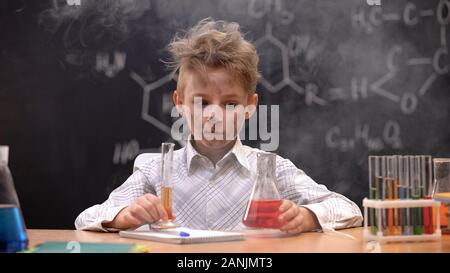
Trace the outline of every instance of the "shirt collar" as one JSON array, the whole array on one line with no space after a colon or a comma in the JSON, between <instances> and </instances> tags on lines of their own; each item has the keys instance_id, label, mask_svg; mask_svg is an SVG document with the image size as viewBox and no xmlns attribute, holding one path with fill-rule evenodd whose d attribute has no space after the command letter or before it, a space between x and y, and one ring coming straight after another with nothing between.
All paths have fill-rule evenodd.
<instances>
[{"instance_id":1,"label":"shirt collar","mask_svg":"<svg viewBox=\"0 0 450 273\"><path fill-rule=\"evenodd\" d=\"M218 163L219 163L223 160L226 160L230 155L234 155L237 162L247 170L250 171L250 168L245 147L243 145L238 135L235 143L231 150L227 152L224 156ZM186 160L188 171L190 174L193 162L200 159L204 157L193 147L192 142L192 136L189 136L186 147Z\"/></svg>"},{"instance_id":2,"label":"shirt collar","mask_svg":"<svg viewBox=\"0 0 450 273\"><path fill-rule=\"evenodd\" d=\"M241 139L240 141L239 135L236 140L235 144L231 150L223 157L225 158L230 154L234 154L236 158L240 164L242 166L249 171L250 171L250 168L248 160L248 155L245 148L242 144Z\"/></svg>"},{"instance_id":3,"label":"shirt collar","mask_svg":"<svg viewBox=\"0 0 450 273\"><path fill-rule=\"evenodd\" d=\"M192 167L192 163L194 158L198 159L198 158L202 157L200 153L198 153L196 149L192 146L192 138L193 137L189 136L186 146L185 151L186 149L186 160L188 172L190 172Z\"/></svg>"}]
</instances>

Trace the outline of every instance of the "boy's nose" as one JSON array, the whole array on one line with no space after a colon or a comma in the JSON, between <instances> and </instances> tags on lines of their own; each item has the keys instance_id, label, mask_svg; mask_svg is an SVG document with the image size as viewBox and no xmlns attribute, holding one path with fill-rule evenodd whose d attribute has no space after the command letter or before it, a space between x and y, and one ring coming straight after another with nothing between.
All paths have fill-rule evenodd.
<instances>
[{"instance_id":1,"label":"boy's nose","mask_svg":"<svg viewBox=\"0 0 450 273\"><path fill-rule=\"evenodd\" d=\"M223 109L222 110L219 106L216 106L212 107L208 107L208 108L204 110L204 116L208 121L212 120L217 121L221 121L224 117L225 113Z\"/></svg>"},{"instance_id":2,"label":"boy's nose","mask_svg":"<svg viewBox=\"0 0 450 273\"><path fill-rule=\"evenodd\" d=\"M208 118L207 116L208 121L213 119L215 116L215 112L213 111L211 111L208 116Z\"/></svg>"}]
</instances>

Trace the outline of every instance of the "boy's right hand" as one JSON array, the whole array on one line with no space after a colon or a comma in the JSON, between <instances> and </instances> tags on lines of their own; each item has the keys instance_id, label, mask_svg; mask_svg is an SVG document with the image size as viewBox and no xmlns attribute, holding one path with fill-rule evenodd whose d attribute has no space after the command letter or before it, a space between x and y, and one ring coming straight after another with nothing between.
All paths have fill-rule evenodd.
<instances>
[{"instance_id":1,"label":"boy's right hand","mask_svg":"<svg viewBox=\"0 0 450 273\"><path fill-rule=\"evenodd\" d=\"M111 222L107 223L103 223L103 227L110 228L123 229L136 228L143 225L147 223L151 223L157 221L161 219L167 222L168 218L167 213L158 197L152 194L146 194L136 199L135 202L121 210Z\"/></svg>"}]
</instances>

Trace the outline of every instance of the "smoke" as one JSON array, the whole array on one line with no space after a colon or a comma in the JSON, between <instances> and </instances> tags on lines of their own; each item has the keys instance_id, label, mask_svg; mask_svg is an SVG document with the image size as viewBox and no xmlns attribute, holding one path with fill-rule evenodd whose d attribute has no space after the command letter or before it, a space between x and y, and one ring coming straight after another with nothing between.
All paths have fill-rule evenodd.
<instances>
[{"instance_id":1,"label":"smoke","mask_svg":"<svg viewBox=\"0 0 450 273\"><path fill-rule=\"evenodd\" d=\"M151 8L150 0L79 0L80 5L69 5L67 0L51 0L50 7L39 14L38 21L43 28L54 35L58 33L62 35L64 46L68 48L76 46L102 48L114 47L127 39L135 30L136 26L135 21Z\"/></svg>"}]
</instances>

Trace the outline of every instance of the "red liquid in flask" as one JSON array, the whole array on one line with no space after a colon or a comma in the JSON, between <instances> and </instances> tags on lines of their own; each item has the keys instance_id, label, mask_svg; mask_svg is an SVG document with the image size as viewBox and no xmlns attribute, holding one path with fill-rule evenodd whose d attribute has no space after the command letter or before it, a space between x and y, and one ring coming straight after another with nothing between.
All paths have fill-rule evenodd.
<instances>
[{"instance_id":1,"label":"red liquid in flask","mask_svg":"<svg viewBox=\"0 0 450 273\"><path fill-rule=\"evenodd\" d=\"M243 219L243 222L246 226L254 228L279 228L287 222L280 222L278 218L280 214L279 208L283 200L251 200L250 207L248 211L247 217Z\"/></svg>"}]
</instances>

